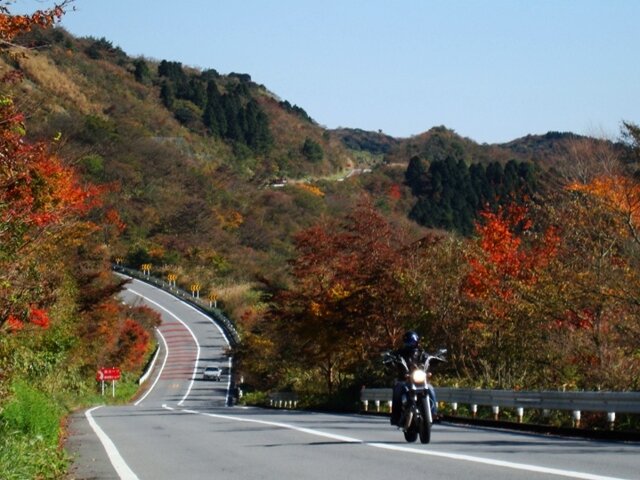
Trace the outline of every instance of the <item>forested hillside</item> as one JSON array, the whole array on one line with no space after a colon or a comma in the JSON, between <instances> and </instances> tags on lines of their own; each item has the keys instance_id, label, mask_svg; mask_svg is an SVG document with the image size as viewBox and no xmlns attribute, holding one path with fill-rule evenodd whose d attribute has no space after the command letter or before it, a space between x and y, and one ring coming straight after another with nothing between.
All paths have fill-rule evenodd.
<instances>
[{"instance_id":1,"label":"forested hillside","mask_svg":"<svg viewBox=\"0 0 640 480\"><path fill-rule=\"evenodd\" d=\"M313 120L312 115L251 80L250 74L195 69L172 59L132 58L107 39L76 38L54 25L61 9L18 18L2 7L0 21L0 358L0 466L6 465L35 438L47 437L41 459L22 462L30 466L54 453L62 411L93 400L95 368L104 364L122 366L131 389L153 346L152 328L159 320L150 310L125 308L113 297L122 286L109 269L116 260L134 269L148 262L155 277L177 274L177 285L202 284L202 295L215 294L243 337L234 355L250 396L271 389L294 389L317 403L343 399L362 385L383 385L391 380L378 361L380 352L396 343L405 329L418 329L429 348L448 347L451 359L439 374L441 383L497 388L640 389L639 317L640 257L638 160L640 129L627 122L617 143L561 133L525 137L502 145L480 145L442 126L403 140L356 129L327 130ZM29 424L26 405L43 409L31 418L48 417L47 426Z\"/></svg>"}]
</instances>

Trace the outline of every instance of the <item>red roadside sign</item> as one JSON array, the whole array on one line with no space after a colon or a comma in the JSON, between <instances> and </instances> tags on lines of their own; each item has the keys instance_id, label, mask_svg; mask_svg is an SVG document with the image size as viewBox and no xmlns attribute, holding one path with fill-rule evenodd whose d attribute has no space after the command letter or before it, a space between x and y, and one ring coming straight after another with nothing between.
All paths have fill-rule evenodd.
<instances>
[{"instance_id":1,"label":"red roadside sign","mask_svg":"<svg viewBox=\"0 0 640 480\"><path fill-rule=\"evenodd\" d=\"M97 381L110 381L119 380L121 375L120 369L116 367L112 368L101 368L97 371L96 378Z\"/></svg>"}]
</instances>

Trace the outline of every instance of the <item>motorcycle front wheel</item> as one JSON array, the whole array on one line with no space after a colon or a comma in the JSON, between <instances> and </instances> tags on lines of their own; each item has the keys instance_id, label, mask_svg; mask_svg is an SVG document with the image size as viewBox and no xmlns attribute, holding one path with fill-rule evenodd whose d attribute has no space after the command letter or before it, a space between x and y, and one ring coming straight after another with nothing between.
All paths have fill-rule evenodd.
<instances>
[{"instance_id":1,"label":"motorcycle front wheel","mask_svg":"<svg viewBox=\"0 0 640 480\"><path fill-rule=\"evenodd\" d=\"M418 437L418 433L414 430L403 431L405 439L408 443L412 443L416 441Z\"/></svg>"},{"instance_id":2,"label":"motorcycle front wheel","mask_svg":"<svg viewBox=\"0 0 640 480\"><path fill-rule=\"evenodd\" d=\"M429 420L427 412L430 407L429 404L429 400L425 398L421 403L421 413L419 421L418 430L419 437L422 444L426 444L430 442L431 436L431 430L432 424Z\"/></svg>"}]
</instances>

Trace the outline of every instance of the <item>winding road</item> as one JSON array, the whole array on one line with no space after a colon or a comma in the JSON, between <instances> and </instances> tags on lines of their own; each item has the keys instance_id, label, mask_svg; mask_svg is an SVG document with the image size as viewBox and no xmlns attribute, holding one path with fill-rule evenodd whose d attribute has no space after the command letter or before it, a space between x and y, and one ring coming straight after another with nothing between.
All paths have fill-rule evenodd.
<instances>
[{"instance_id":1,"label":"winding road","mask_svg":"<svg viewBox=\"0 0 640 480\"><path fill-rule=\"evenodd\" d=\"M97 407L73 416L69 429L68 449L74 456L71 479L90 479L360 479L427 478L431 480L480 479L545 479L570 478L596 480L613 479L640 479L640 445L636 443L608 442L554 437L437 423L433 429L432 443L425 445L405 443L401 432L389 426L387 418L361 415L345 415L226 406L229 398L231 362L225 354L227 343L222 331L199 311L170 295L135 279L123 294L123 302L145 304L160 312L163 322L158 331L161 347L152 375L145 383L145 389L132 405ZM201 381L203 366L212 363L223 367L223 382Z\"/></svg>"}]
</instances>

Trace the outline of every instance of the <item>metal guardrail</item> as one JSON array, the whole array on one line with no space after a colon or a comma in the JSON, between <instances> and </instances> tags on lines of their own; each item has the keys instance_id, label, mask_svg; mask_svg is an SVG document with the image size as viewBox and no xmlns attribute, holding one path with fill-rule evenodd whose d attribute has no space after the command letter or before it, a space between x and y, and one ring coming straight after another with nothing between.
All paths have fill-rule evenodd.
<instances>
[{"instance_id":1,"label":"metal guardrail","mask_svg":"<svg viewBox=\"0 0 640 480\"><path fill-rule=\"evenodd\" d=\"M207 302L195 297L190 293L178 287L171 286L168 282L149 275L145 275L139 271L118 265L114 265L113 270L145 282L163 290L190 304L210 317L219 325L223 328L231 345L234 346L239 343L240 337L232 321L225 316L220 309L210 307Z\"/></svg>"},{"instance_id":2,"label":"metal guardrail","mask_svg":"<svg viewBox=\"0 0 640 480\"><path fill-rule=\"evenodd\" d=\"M563 392L557 391L528 391L464 389L443 387L436 389L437 398L438 402L450 403L455 413L459 404L469 404L474 415L478 406L490 406L496 420L501 408L515 408L520 422L525 409L539 409L544 411L557 410L572 411L574 419L578 425L582 411L597 412L606 412L610 423L615 422L615 413L640 413L640 392L580 391ZM382 402L390 403L392 399L392 388L372 388L362 390L360 398L365 410L368 410L369 402L373 402L378 411Z\"/></svg>"}]
</instances>

